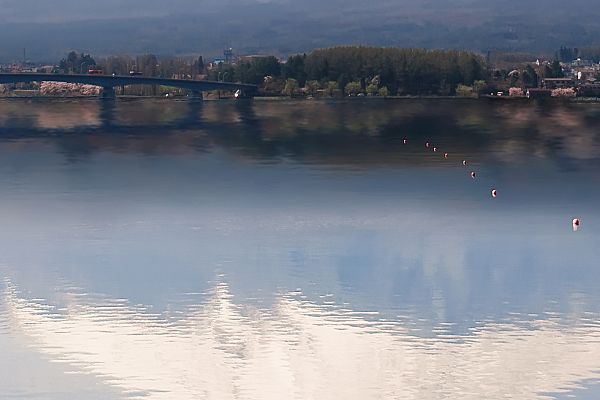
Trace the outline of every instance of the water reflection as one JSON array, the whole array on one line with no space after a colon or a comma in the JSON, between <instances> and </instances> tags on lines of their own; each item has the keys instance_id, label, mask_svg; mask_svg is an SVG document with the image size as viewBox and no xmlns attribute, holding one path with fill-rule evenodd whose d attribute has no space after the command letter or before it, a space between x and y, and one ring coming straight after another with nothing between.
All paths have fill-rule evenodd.
<instances>
[{"instance_id":1,"label":"water reflection","mask_svg":"<svg viewBox=\"0 0 600 400\"><path fill-rule=\"evenodd\" d=\"M87 133L77 144L82 152L102 151L104 144L98 137L113 136L112 140L133 149L128 143L157 134L156 143L164 148L190 135L202 136L213 146L229 150L243 157L267 159L290 158L303 162L351 165L374 165L404 163L416 164L431 163L434 158L416 154L407 155L402 149L404 137L411 145L429 141L450 154L450 160L468 158L474 162L527 163L533 158L554 160L564 169L577 168L577 160L599 160L600 137L595 127L600 121L600 107L596 104L492 104L454 101L338 102L257 102L245 101L225 103L161 100L150 101L130 100L104 101L61 100L4 101L0 102L0 135L4 137L62 136L68 133ZM59 143L71 140L70 136L61 138ZM186 146L187 150L193 152L195 146Z\"/></svg>"},{"instance_id":2,"label":"water reflection","mask_svg":"<svg viewBox=\"0 0 600 400\"><path fill-rule=\"evenodd\" d=\"M168 316L154 314L146 307L132 305L121 299L105 299L99 303L84 295L65 295L65 306L57 307L19 297L16 288L10 284L4 298L9 329L27 336L30 344L54 360L67 363L72 371L93 375L121 390L123 395L151 399L185 399L194 398L247 399L314 398L325 399L430 398L499 399L504 398L539 399L541 393L562 392L578 387L580 379L600 378L600 321L593 314L573 325L561 325L557 317L523 323L508 324L488 323L472 328L469 335L447 335L444 326L439 326L436 338L428 339L410 335L402 324L391 321L376 322L364 315L334 306L318 306L302 299L300 292L281 296L271 310L263 310L235 303L225 284L217 284L207 302L190 308L183 315Z\"/></svg>"},{"instance_id":3,"label":"water reflection","mask_svg":"<svg viewBox=\"0 0 600 400\"><path fill-rule=\"evenodd\" d=\"M551 104L544 106L472 102L414 101L285 102L83 101L41 101L28 102L0 101L0 274L7 282L0 290L0 369L14 374L0 373L0 393L27 398L283 398L536 398L591 384L598 374L598 304L600 212L599 137L600 108L596 105ZM581 229L573 233L572 218L582 218ZM210 283L221 273L228 285ZM440 151L425 150L427 140Z\"/></svg>"}]
</instances>

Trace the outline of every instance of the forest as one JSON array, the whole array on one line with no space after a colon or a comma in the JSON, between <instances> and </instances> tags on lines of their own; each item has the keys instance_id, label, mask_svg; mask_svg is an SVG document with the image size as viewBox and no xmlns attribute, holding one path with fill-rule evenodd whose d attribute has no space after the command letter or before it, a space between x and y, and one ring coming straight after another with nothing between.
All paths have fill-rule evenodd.
<instances>
[{"instance_id":1,"label":"forest","mask_svg":"<svg viewBox=\"0 0 600 400\"><path fill-rule=\"evenodd\" d=\"M383 88L383 93L394 95L454 95L458 85L471 85L477 81L485 80L489 75L485 60L480 56L472 52L351 46L315 50L311 53L291 56L283 63L279 63L275 57L258 58L250 62L242 62L236 65L222 65L211 72L211 78L216 78L226 76L226 80L257 84L264 84L266 90L283 83L282 91L291 94L296 87L306 87L309 91L322 90L342 90L349 93L360 92L374 93ZM268 80L263 82L264 76L269 76Z\"/></svg>"},{"instance_id":2,"label":"forest","mask_svg":"<svg viewBox=\"0 0 600 400\"><path fill-rule=\"evenodd\" d=\"M570 62L579 58L579 59L588 60L596 63L600 62L600 47L585 47L581 48L573 47L568 47L562 46L557 53L555 58L563 62Z\"/></svg>"},{"instance_id":3,"label":"forest","mask_svg":"<svg viewBox=\"0 0 600 400\"><path fill-rule=\"evenodd\" d=\"M283 61L271 56L242 57L234 63L205 63L202 57L161 57L150 54L139 56L113 56L96 59L88 54L69 53L59 64L63 73L85 73L92 66L101 70L106 74L126 75L133 71L145 76L165 77L179 79L204 79L219 81L248 83L259 85L263 94L277 95L282 94L293 95L299 92L314 94L320 90L329 94L342 93L353 95L366 94L393 95L455 95L458 85L472 85L476 82L486 80L490 75L484 58L472 52L352 46L316 50L310 53L294 55Z\"/></svg>"}]
</instances>

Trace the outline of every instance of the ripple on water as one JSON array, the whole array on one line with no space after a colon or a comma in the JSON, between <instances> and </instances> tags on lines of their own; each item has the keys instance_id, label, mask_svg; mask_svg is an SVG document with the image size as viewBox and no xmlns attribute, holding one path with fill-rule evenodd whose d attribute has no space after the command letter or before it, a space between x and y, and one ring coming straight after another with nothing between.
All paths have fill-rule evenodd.
<instances>
[{"instance_id":1,"label":"ripple on water","mask_svg":"<svg viewBox=\"0 0 600 400\"><path fill-rule=\"evenodd\" d=\"M53 361L65 364L71 372L92 376L132 398L159 399L181 399L210 397L248 399L291 398L344 398L353 399L398 398L452 398L479 399L484 392L489 399L511 398L530 399L540 398L540 393L561 393L575 388L584 379L600 379L600 323L597 315L590 315L576 324L562 324L558 318L528 320L526 324L483 322L463 336L449 333L453 323L440 323L434 329L434 337L416 337L402 321L376 319L373 314L356 312L333 305L318 305L302 299L299 292L280 296L271 310L260 310L247 305L236 304L226 284L215 285L211 297L174 319L152 312L150 307L129 304L125 299L96 299L90 296L77 296L59 313L56 307L23 298L13 287L5 292L1 303L5 322L28 338L29 345Z\"/></svg>"}]
</instances>

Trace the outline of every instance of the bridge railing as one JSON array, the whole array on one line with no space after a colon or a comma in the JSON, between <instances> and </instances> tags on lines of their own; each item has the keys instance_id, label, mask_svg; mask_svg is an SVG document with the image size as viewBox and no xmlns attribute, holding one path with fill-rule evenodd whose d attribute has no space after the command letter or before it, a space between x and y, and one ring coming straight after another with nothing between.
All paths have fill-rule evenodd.
<instances>
[{"instance_id":1,"label":"bridge railing","mask_svg":"<svg viewBox=\"0 0 600 400\"><path fill-rule=\"evenodd\" d=\"M240 90L248 96L254 95L258 88L254 85L226 82L206 81L186 80L156 77L132 76L102 75L92 74L88 75L78 74L50 74L28 73L0 73L0 84L37 82L46 81L85 84L102 87L105 94L103 97L114 96L114 87L136 85L169 86L188 90L193 93L221 90L234 91Z\"/></svg>"}]
</instances>

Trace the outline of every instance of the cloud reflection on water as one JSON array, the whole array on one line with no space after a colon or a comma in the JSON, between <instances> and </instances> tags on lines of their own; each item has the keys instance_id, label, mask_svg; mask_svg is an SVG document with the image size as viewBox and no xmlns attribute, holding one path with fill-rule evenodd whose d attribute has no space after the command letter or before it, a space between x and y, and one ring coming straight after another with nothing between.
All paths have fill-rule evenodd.
<instances>
[{"instance_id":1,"label":"cloud reflection on water","mask_svg":"<svg viewBox=\"0 0 600 400\"><path fill-rule=\"evenodd\" d=\"M25 292L53 299L56 282L72 282L90 292L105 293L111 300L68 294L67 308L55 308L10 289L0 307L0 353L16 361L10 381L0 381L1 392L14 386L19 397L48 399L28 392L37 377L68 375L44 364L35 375L28 360L10 346L29 344L33 352L76 372L76 383L57 378L56 390L90 399L81 382L97 379L101 400L109 396L106 383L125 395L154 399L225 398L350 398L538 398L540 393L556 392L599 376L598 314L597 268L599 136L595 128L600 117L597 105L556 105L544 108L469 102L338 102L226 103L198 105L184 102L26 103L0 102L0 169L1 265L7 265L5 276ZM177 296L192 290L203 291L214 272L226 274L228 285L218 285L209 300L188 303L202 306L179 307ZM355 309L378 310L377 317L318 305L322 293ZM425 139L451 154L448 160L423 149ZM477 181L472 181L459 161L467 158L477 171ZM583 219L582 229L575 235L568 224L575 215ZM501 191L498 200L489 199L491 184ZM304 294L274 296L301 287Z\"/></svg>"},{"instance_id":2,"label":"cloud reflection on water","mask_svg":"<svg viewBox=\"0 0 600 400\"><path fill-rule=\"evenodd\" d=\"M401 323L377 320L367 315L332 306L319 306L304 300L299 292L282 295L270 310L237 305L226 284L218 284L205 303L190 308L176 318L165 318L142 306L133 306L123 299L95 301L88 296L64 295L67 300L64 308L51 307L38 300L26 300L10 282L3 300L10 330L24 334L35 348L53 360L68 363L75 371L96 376L133 397L152 399L218 398L223 399L368 399L389 398L422 399L426 398L499 399L503 398L536 399L545 397L540 393L561 392L579 387L577 382L600 377L600 322L590 315L567 327L553 318L525 323L489 323L472 329L469 335L447 335L441 325L436 338L421 338L410 334Z\"/></svg>"}]
</instances>

